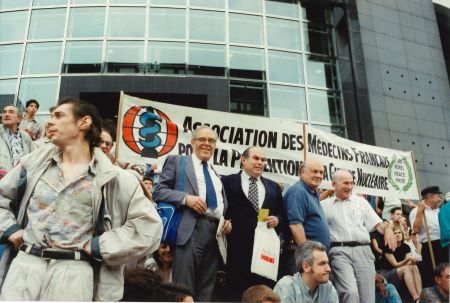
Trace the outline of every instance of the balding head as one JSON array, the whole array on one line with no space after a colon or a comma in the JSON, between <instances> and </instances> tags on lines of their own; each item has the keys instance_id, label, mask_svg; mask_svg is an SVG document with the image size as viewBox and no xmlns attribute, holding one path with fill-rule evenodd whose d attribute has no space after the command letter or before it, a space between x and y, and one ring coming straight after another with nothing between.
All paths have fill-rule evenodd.
<instances>
[{"instance_id":1,"label":"balding head","mask_svg":"<svg viewBox=\"0 0 450 303\"><path fill-rule=\"evenodd\" d=\"M348 199L351 196L353 187L353 176L349 171L345 170L338 170L332 174L332 185L334 188L336 197L342 200Z\"/></svg>"},{"instance_id":2,"label":"balding head","mask_svg":"<svg viewBox=\"0 0 450 303\"><path fill-rule=\"evenodd\" d=\"M303 181L310 189L317 189L321 183L323 176L324 169L322 163L318 160L313 158L305 161L303 163L300 168L300 176Z\"/></svg>"},{"instance_id":3,"label":"balding head","mask_svg":"<svg viewBox=\"0 0 450 303\"><path fill-rule=\"evenodd\" d=\"M12 105L8 105L3 108L2 122L4 127L9 129L14 132L16 132L18 128L18 126L20 122L21 116L20 112L16 106Z\"/></svg>"}]
</instances>

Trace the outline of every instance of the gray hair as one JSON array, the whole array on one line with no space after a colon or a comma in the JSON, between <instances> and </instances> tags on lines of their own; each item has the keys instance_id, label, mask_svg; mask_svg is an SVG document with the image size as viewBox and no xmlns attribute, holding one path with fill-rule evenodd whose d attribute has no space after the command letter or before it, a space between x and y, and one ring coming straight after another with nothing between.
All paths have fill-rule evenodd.
<instances>
[{"instance_id":1,"label":"gray hair","mask_svg":"<svg viewBox=\"0 0 450 303\"><path fill-rule=\"evenodd\" d=\"M210 126L206 125L202 125L198 127L192 132L191 139L192 140L193 140L197 139L199 131L205 129L209 130L210 131L214 134L216 140L218 139L218 135L217 134Z\"/></svg>"},{"instance_id":2,"label":"gray hair","mask_svg":"<svg viewBox=\"0 0 450 303\"><path fill-rule=\"evenodd\" d=\"M306 262L312 266L313 264L313 252L314 250L321 251L326 251L326 249L324 245L319 242L310 240L306 240L301 246L297 247L295 253L295 257L296 265L300 272L301 273L303 272L303 268L302 266L303 262Z\"/></svg>"},{"instance_id":3,"label":"gray hair","mask_svg":"<svg viewBox=\"0 0 450 303\"><path fill-rule=\"evenodd\" d=\"M351 172L345 169L340 169L332 173L331 179L333 182L337 182L341 178L344 173L347 173L351 175L353 179L353 175L350 173Z\"/></svg>"}]
</instances>

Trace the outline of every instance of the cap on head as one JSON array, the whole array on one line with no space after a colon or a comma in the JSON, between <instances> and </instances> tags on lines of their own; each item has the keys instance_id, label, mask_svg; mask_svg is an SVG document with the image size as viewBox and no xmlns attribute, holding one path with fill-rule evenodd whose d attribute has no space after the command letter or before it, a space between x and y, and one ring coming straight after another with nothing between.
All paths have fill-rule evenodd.
<instances>
[{"instance_id":1,"label":"cap on head","mask_svg":"<svg viewBox=\"0 0 450 303\"><path fill-rule=\"evenodd\" d=\"M423 197L429 194L442 194L438 186L431 186L424 188L421 192L421 196Z\"/></svg>"}]
</instances>

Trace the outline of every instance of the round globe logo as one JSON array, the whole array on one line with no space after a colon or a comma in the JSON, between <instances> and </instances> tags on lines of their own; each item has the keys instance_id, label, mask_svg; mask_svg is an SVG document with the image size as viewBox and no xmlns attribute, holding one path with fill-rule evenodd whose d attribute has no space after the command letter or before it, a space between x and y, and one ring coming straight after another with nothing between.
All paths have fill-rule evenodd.
<instances>
[{"instance_id":1,"label":"round globe logo","mask_svg":"<svg viewBox=\"0 0 450 303\"><path fill-rule=\"evenodd\" d=\"M122 138L127 147L137 154L147 158L158 158L168 153L174 148L178 138L178 131L177 126L164 112L152 107L133 106L125 113L122 125Z\"/></svg>"}]
</instances>

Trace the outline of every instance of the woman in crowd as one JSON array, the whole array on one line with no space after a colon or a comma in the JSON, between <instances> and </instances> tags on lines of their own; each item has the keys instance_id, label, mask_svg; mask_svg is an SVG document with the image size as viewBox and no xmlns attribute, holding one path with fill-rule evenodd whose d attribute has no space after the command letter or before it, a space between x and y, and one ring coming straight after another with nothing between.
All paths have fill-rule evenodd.
<instances>
[{"instance_id":1,"label":"woman in crowd","mask_svg":"<svg viewBox=\"0 0 450 303\"><path fill-rule=\"evenodd\" d=\"M170 246L166 244L161 244L158 250L153 253L153 257L146 260L144 264L144 268L157 271L160 273L162 281L165 282L172 282L172 255Z\"/></svg>"},{"instance_id":2,"label":"woman in crowd","mask_svg":"<svg viewBox=\"0 0 450 303\"><path fill-rule=\"evenodd\" d=\"M396 227L394 230L394 234L397 240L397 248L394 252L387 250L384 252L384 256L387 262L384 262L384 268L380 272L389 282L398 285L398 281L404 281L409 292L415 303L419 298L419 296L422 289L422 283L420 274L416 264L416 258L411 255L411 250L408 244L404 242L403 234L400 228ZM394 272L397 275L393 275Z\"/></svg>"}]
</instances>

